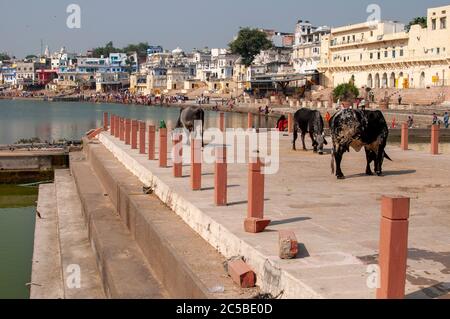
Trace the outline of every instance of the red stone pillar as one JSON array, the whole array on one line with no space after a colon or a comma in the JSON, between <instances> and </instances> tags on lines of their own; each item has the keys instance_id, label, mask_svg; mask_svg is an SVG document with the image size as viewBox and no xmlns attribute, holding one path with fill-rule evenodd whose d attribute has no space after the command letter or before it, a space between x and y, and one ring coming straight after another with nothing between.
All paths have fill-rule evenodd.
<instances>
[{"instance_id":1,"label":"red stone pillar","mask_svg":"<svg viewBox=\"0 0 450 319\"><path fill-rule=\"evenodd\" d=\"M202 141L199 139L192 138L191 143L191 182L192 190L196 191L201 190L202 180L201 182L202 176Z\"/></svg>"},{"instance_id":2,"label":"red stone pillar","mask_svg":"<svg viewBox=\"0 0 450 319\"><path fill-rule=\"evenodd\" d=\"M115 136L116 138L120 138L120 118L119 116L115 116Z\"/></svg>"},{"instance_id":3,"label":"red stone pillar","mask_svg":"<svg viewBox=\"0 0 450 319\"><path fill-rule=\"evenodd\" d=\"M131 143L131 119L127 119L129 118L125 119L125 143L126 145L130 145Z\"/></svg>"},{"instance_id":4,"label":"red stone pillar","mask_svg":"<svg viewBox=\"0 0 450 319\"><path fill-rule=\"evenodd\" d=\"M264 219L264 176L262 172L262 164L260 158L250 160L249 166L248 177L248 208L247 217L244 223L244 227L246 232L253 233L257 233L261 232L270 224L270 220Z\"/></svg>"},{"instance_id":5,"label":"red stone pillar","mask_svg":"<svg viewBox=\"0 0 450 319\"><path fill-rule=\"evenodd\" d=\"M115 135L115 116L113 113L111 116L111 129L110 133L112 137L113 136Z\"/></svg>"},{"instance_id":6,"label":"red stone pillar","mask_svg":"<svg viewBox=\"0 0 450 319\"><path fill-rule=\"evenodd\" d=\"M137 144L138 130L138 121L136 120L132 120L131 125L131 147L132 149L136 149L138 148Z\"/></svg>"},{"instance_id":7,"label":"red stone pillar","mask_svg":"<svg viewBox=\"0 0 450 319\"><path fill-rule=\"evenodd\" d=\"M226 146L220 146L215 148L216 163L215 164L215 190L214 194L216 206L227 206L227 157Z\"/></svg>"},{"instance_id":8,"label":"red stone pillar","mask_svg":"<svg viewBox=\"0 0 450 319\"><path fill-rule=\"evenodd\" d=\"M146 123L142 121L140 122L139 123L139 153L142 154L146 154Z\"/></svg>"},{"instance_id":9,"label":"red stone pillar","mask_svg":"<svg viewBox=\"0 0 450 319\"><path fill-rule=\"evenodd\" d=\"M253 127L253 114L249 112L248 115L248 120L247 127L248 129L252 129Z\"/></svg>"},{"instance_id":10,"label":"red stone pillar","mask_svg":"<svg viewBox=\"0 0 450 319\"><path fill-rule=\"evenodd\" d=\"M159 133L159 141L160 139L159 148L159 166L165 168L167 167L167 128L160 128Z\"/></svg>"},{"instance_id":11,"label":"red stone pillar","mask_svg":"<svg viewBox=\"0 0 450 319\"><path fill-rule=\"evenodd\" d=\"M409 148L409 131L407 122L402 124L401 135L401 149L405 151L407 151Z\"/></svg>"},{"instance_id":12,"label":"red stone pillar","mask_svg":"<svg viewBox=\"0 0 450 319\"><path fill-rule=\"evenodd\" d=\"M377 299L403 299L405 295L406 272L407 266L408 244L408 224L410 205L410 199L402 197L396 198L382 197L382 213L380 232L379 264L380 270L380 286L377 290Z\"/></svg>"},{"instance_id":13,"label":"red stone pillar","mask_svg":"<svg viewBox=\"0 0 450 319\"><path fill-rule=\"evenodd\" d=\"M149 146L148 150L149 160L155 160L155 150L156 130L155 126L150 125L148 128L149 130L148 132Z\"/></svg>"},{"instance_id":14,"label":"red stone pillar","mask_svg":"<svg viewBox=\"0 0 450 319\"><path fill-rule=\"evenodd\" d=\"M182 159L183 155L182 144L182 134L180 133L175 133L174 132L172 141L173 147L172 146L173 162L173 174L175 178L181 178L182 176L182 171L183 163Z\"/></svg>"},{"instance_id":15,"label":"red stone pillar","mask_svg":"<svg viewBox=\"0 0 450 319\"><path fill-rule=\"evenodd\" d=\"M434 155L439 155L439 149L440 131L440 126L438 125L434 125L432 126L431 139L431 154Z\"/></svg>"},{"instance_id":16,"label":"red stone pillar","mask_svg":"<svg viewBox=\"0 0 450 319\"><path fill-rule=\"evenodd\" d=\"M108 112L104 112L103 115L103 127L104 131L108 131L109 125L109 114Z\"/></svg>"},{"instance_id":17,"label":"red stone pillar","mask_svg":"<svg viewBox=\"0 0 450 319\"><path fill-rule=\"evenodd\" d=\"M121 141L125 141L125 120L124 118L120 118L120 139Z\"/></svg>"},{"instance_id":18,"label":"red stone pillar","mask_svg":"<svg viewBox=\"0 0 450 319\"><path fill-rule=\"evenodd\" d=\"M219 129L223 132L225 132L225 114L222 112L220 112L219 117Z\"/></svg>"},{"instance_id":19,"label":"red stone pillar","mask_svg":"<svg viewBox=\"0 0 450 319\"><path fill-rule=\"evenodd\" d=\"M293 129L294 125L293 120L293 115L294 114L290 113L288 115L288 133L291 134L293 133Z\"/></svg>"}]
</instances>

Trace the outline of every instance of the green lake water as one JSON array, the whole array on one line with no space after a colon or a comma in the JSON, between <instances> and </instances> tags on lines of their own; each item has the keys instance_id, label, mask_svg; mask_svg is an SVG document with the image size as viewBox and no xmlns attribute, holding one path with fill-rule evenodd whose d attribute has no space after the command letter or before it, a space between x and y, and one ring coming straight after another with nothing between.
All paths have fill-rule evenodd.
<instances>
[{"instance_id":1,"label":"green lake water","mask_svg":"<svg viewBox=\"0 0 450 319\"><path fill-rule=\"evenodd\" d=\"M35 218L36 209L35 204L37 200L38 188L27 188L10 185L0 185L0 299L25 299L29 298L29 288L25 285L31 281L31 275Z\"/></svg>"}]
</instances>

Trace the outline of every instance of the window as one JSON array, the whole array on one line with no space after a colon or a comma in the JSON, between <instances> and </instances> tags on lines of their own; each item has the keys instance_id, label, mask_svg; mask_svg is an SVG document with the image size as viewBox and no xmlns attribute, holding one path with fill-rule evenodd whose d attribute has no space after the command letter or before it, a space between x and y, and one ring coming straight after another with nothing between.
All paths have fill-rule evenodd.
<instances>
[{"instance_id":1,"label":"window","mask_svg":"<svg viewBox=\"0 0 450 319\"><path fill-rule=\"evenodd\" d=\"M388 58L388 51L385 51L384 53L384 57L387 58Z\"/></svg>"},{"instance_id":2,"label":"window","mask_svg":"<svg viewBox=\"0 0 450 319\"><path fill-rule=\"evenodd\" d=\"M372 37L374 36L374 32L372 30L370 33L371 38Z\"/></svg>"},{"instance_id":3,"label":"window","mask_svg":"<svg viewBox=\"0 0 450 319\"><path fill-rule=\"evenodd\" d=\"M392 58L394 58L395 60L396 56L396 51L394 50L392 50Z\"/></svg>"},{"instance_id":4,"label":"window","mask_svg":"<svg viewBox=\"0 0 450 319\"><path fill-rule=\"evenodd\" d=\"M360 61L364 60L363 59L363 54L360 54Z\"/></svg>"},{"instance_id":5,"label":"window","mask_svg":"<svg viewBox=\"0 0 450 319\"><path fill-rule=\"evenodd\" d=\"M440 28L442 29L446 29L446 17L444 17L440 19Z\"/></svg>"},{"instance_id":6,"label":"window","mask_svg":"<svg viewBox=\"0 0 450 319\"><path fill-rule=\"evenodd\" d=\"M432 19L432 30L436 30L436 19Z\"/></svg>"},{"instance_id":7,"label":"window","mask_svg":"<svg viewBox=\"0 0 450 319\"><path fill-rule=\"evenodd\" d=\"M440 54L440 48L437 48L436 54Z\"/></svg>"},{"instance_id":8,"label":"window","mask_svg":"<svg viewBox=\"0 0 450 319\"><path fill-rule=\"evenodd\" d=\"M378 52L377 55L378 60L382 59L381 58L381 52Z\"/></svg>"},{"instance_id":9,"label":"window","mask_svg":"<svg viewBox=\"0 0 450 319\"><path fill-rule=\"evenodd\" d=\"M373 59L373 53L370 53L370 59Z\"/></svg>"},{"instance_id":10,"label":"window","mask_svg":"<svg viewBox=\"0 0 450 319\"><path fill-rule=\"evenodd\" d=\"M400 49L400 56L403 57L404 55L404 49L402 49L404 48Z\"/></svg>"}]
</instances>

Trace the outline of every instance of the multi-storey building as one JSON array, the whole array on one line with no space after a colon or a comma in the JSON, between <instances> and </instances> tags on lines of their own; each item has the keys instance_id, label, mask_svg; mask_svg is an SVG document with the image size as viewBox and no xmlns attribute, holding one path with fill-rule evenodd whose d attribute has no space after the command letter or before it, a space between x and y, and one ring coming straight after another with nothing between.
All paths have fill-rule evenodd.
<instances>
[{"instance_id":1,"label":"multi-storey building","mask_svg":"<svg viewBox=\"0 0 450 319\"><path fill-rule=\"evenodd\" d=\"M331 34L323 38L321 60L319 66L319 70L325 73L323 84L330 87L353 80L358 87L383 88L422 88L432 86L448 85L450 78L450 28L448 24L450 12L450 6L427 9L427 27L423 28L419 25L413 25L408 33L402 23L388 21L380 22L368 22L331 29Z\"/></svg>"},{"instance_id":2,"label":"multi-storey building","mask_svg":"<svg viewBox=\"0 0 450 319\"><path fill-rule=\"evenodd\" d=\"M21 87L37 85L38 81L37 70L46 69L46 65L39 62L31 61L23 61L21 62L17 62L16 67L16 72L17 84Z\"/></svg>"},{"instance_id":3,"label":"multi-storey building","mask_svg":"<svg viewBox=\"0 0 450 319\"><path fill-rule=\"evenodd\" d=\"M308 21L299 20L296 26L295 37L295 42L293 48L292 62L295 72L302 74L314 74L318 72L317 67L320 60L322 38L326 35L330 33L330 28L326 26L318 27L314 26Z\"/></svg>"}]
</instances>

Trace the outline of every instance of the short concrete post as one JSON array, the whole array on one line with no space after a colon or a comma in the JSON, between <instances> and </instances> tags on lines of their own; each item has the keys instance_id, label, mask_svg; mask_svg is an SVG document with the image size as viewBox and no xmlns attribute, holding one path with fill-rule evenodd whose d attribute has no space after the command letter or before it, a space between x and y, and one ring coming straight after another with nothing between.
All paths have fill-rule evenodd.
<instances>
[{"instance_id":1,"label":"short concrete post","mask_svg":"<svg viewBox=\"0 0 450 319\"><path fill-rule=\"evenodd\" d=\"M156 132L156 127L151 125L148 128L148 136L149 142L148 155L149 160L155 160L155 150Z\"/></svg>"},{"instance_id":2,"label":"short concrete post","mask_svg":"<svg viewBox=\"0 0 450 319\"><path fill-rule=\"evenodd\" d=\"M381 205L381 216L379 259L380 275L380 285L377 291L377 299L403 299L405 295L406 272L407 266L408 244L408 233L410 202L410 198L401 197L395 198L387 197L383 197Z\"/></svg>"},{"instance_id":3,"label":"short concrete post","mask_svg":"<svg viewBox=\"0 0 450 319\"><path fill-rule=\"evenodd\" d=\"M432 126L431 139L431 154L434 155L439 155L439 149L440 131L440 126L438 125L434 125Z\"/></svg>"},{"instance_id":4,"label":"short concrete post","mask_svg":"<svg viewBox=\"0 0 450 319\"><path fill-rule=\"evenodd\" d=\"M163 168L167 168L167 128L160 128L159 131L159 166Z\"/></svg>"},{"instance_id":5,"label":"short concrete post","mask_svg":"<svg viewBox=\"0 0 450 319\"><path fill-rule=\"evenodd\" d=\"M139 124L139 153L142 154L146 154L146 124L144 121L140 121Z\"/></svg>"},{"instance_id":6,"label":"short concrete post","mask_svg":"<svg viewBox=\"0 0 450 319\"><path fill-rule=\"evenodd\" d=\"M131 143L131 119L128 119L128 117L125 121L125 143L126 145L130 145Z\"/></svg>"},{"instance_id":7,"label":"short concrete post","mask_svg":"<svg viewBox=\"0 0 450 319\"><path fill-rule=\"evenodd\" d=\"M120 118L120 139L121 141L125 141L125 120L124 118Z\"/></svg>"},{"instance_id":8,"label":"short concrete post","mask_svg":"<svg viewBox=\"0 0 450 319\"><path fill-rule=\"evenodd\" d=\"M252 129L253 127L253 114L249 112L248 114L248 118L247 127L248 129Z\"/></svg>"},{"instance_id":9,"label":"short concrete post","mask_svg":"<svg viewBox=\"0 0 450 319\"><path fill-rule=\"evenodd\" d=\"M138 131L138 121L136 120L132 120L131 125L131 148L134 149L138 149L137 143Z\"/></svg>"},{"instance_id":10,"label":"short concrete post","mask_svg":"<svg viewBox=\"0 0 450 319\"><path fill-rule=\"evenodd\" d=\"M264 176L262 170L262 165L260 157L251 160L249 164L248 179L248 208L247 217L244 223L244 227L246 232L253 233L258 233L263 232L266 227L270 224L270 220L264 219Z\"/></svg>"},{"instance_id":11,"label":"short concrete post","mask_svg":"<svg viewBox=\"0 0 450 319\"><path fill-rule=\"evenodd\" d=\"M192 138L191 143L191 182L192 190L196 191L201 190L202 184L202 141L199 139Z\"/></svg>"},{"instance_id":12,"label":"short concrete post","mask_svg":"<svg viewBox=\"0 0 450 319\"><path fill-rule=\"evenodd\" d=\"M111 128L110 132L111 136L114 136L115 132L115 116L113 113L111 116Z\"/></svg>"},{"instance_id":13,"label":"short concrete post","mask_svg":"<svg viewBox=\"0 0 450 319\"><path fill-rule=\"evenodd\" d=\"M225 132L225 114L222 112L220 112L219 117L219 129L223 132Z\"/></svg>"},{"instance_id":14,"label":"short concrete post","mask_svg":"<svg viewBox=\"0 0 450 319\"><path fill-rule=\"evenodd\" d=\"M291 134L293 133L293 115L294 114L290 113L288 115L288 133Z\"/></svg>"},{"instance_id":15,"label":"short concrete post","mask_svg":"<svg viewBox=\"0 0 450 319\"><path fill-rule=\"evenodd\" d=\"M402 124L401 135L401 149L405 151L407 151L409 148L409 131L407 122Z\"/></svg>"},{"instance_id":16,"label":"short concrete post","mask_svg":"<svg viewBox=\"0 0 450 319\"><path fill-rule=\"evenodd\" d=\"M103 127L104 131L108 131L109 127L109 114L108 112L104 112L103 115Z\"/></svg>"},{"instance_id":17,"label":"short concrete post","mask_svg":"<svg viewBox=\"0 0 450 319\"><path fill-rule=\"evenodd\" d=\"M216 163L215 164L215 190L214 194L216 206L227 206L227 157L226 146L220 146L215 148Z\"/></svg>"},{"instance_id":18,"label":"short concrete post","mask_svg":"<svg viewBox=\"0 0 450 319\"><path fill-rule=\"evenodd\" d=\"M182 160L183 156L182 141L182 134L180 133L174 133L173 136L172 141L173 147L172 145L173 166L173 174L175 178L181 178L182 176L183 161Z\"/></svg>"}]
</instances>

